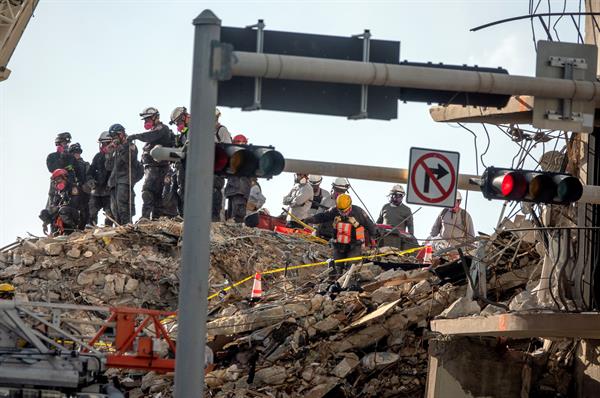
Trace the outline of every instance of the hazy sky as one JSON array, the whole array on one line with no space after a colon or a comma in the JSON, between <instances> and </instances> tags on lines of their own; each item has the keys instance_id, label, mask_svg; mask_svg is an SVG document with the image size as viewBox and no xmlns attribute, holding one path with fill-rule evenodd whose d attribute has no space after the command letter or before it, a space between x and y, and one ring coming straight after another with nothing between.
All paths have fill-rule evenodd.
<instances>
[{"instance_id":1,"label":"hazy sky","mask_svg":"<svg viewBox=\"0 0 600 398\"><path fill-rule=\"evenodd\" d=\"M401 59L507 68L511 74L534 75L535 55L529 21L515 22L472 33L469 29L490 21L528 13L528 2L524 1L267 1L64 1L42 0L27 28L9 64L12 74L0 87L0 245L11 242L18 236L42 233L38 214L45 204L49 177L44 158L54 149L53 141L58 132L69 131L84 148L83 157L90 162L97 149L96 137L114 123L122 123L130 134L144 130L137 114L146 106L156 106L166 121L173 107L189 104L192 60L193 18L206 8L212 9L225 26L243 27L264 18L267 29L346 36L370 29L374 39L401 40ZM350 121L342 118L267 111L242 112L238 109L223 108L221 121L233 134L244 133L254 144L272 144L287 157L403 168L408 167L409 148L414 146L457 151L461 154L460 173L474 174L484 168L475 157L472 134L457 126L434 123L430 118L427 104L399 104L399 118L392 121ZM476 230L490 232L498 218L500 203L487 201L478 193L470 193L467 210L472 214ZM483 159L486 165L508 166L518 147L493 126L490 130L491 145ZM392 184L352 180L352 184L376 218ZM282 198L292 186L292 175L284 174L262 184L269 210L279 214ZM425 207L415 214L416 237L425 238L440 208ZM473 126L478 135L479 154L488 146L481 126ZM574 30L566 28L560 39L574 40ZM333 178L325 177L323 186L328 189ZM141 182L135 187L140 201ZM553 2L556 12L563 2ZM138 202L138 217L142 207Z\"/></svg>"}]
</instances>

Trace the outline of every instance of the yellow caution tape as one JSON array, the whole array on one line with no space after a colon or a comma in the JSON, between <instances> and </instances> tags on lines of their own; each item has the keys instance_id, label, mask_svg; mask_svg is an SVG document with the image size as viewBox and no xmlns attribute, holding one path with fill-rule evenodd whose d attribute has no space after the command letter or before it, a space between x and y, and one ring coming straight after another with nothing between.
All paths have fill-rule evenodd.
<instances>
[{"instance_id":1,"label":"yellow caution tape","mask_svg":"<svg viewBox=\"0 0 600 398\"><path fill-rule=\"evenodd\" d=\"M334 260L334 263L343 263L391 255L404 255L416 252L424 248L423 246L400 251L395 251L371 255L361 256ZM260 272L261 275L265 275L279 273L288 270L293 270L318 266L327 265L329 261L322 261L313 263L277 268ZM208 301L218 296L220 293L228 291L254 278L255 274L253 274L223 289L218 292L208 296Z\"/></svg>"}]
</instances>

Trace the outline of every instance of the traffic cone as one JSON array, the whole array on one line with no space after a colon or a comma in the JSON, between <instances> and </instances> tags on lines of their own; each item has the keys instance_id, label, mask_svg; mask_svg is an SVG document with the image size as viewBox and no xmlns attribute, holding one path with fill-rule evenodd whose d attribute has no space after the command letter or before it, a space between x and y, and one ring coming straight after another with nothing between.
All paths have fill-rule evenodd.
<instances>
[{"instance_id":1,"label":"traffic cone","mask_svg":"<svg viewBox=\"0 0 600 398\"><path fill-rule=\"evenodd\" d=\"M425 264L431 264L432 256L432 251L433 253L432 246L429 244L425 246L425 252L423 260L424 265Z\"/></svg>"},{"instance_id":2,"label":"traffic cone","mask_svg":"<svg viewBox=\"0 0 600 398\"><path fill-rule=\"evenodd\" d=\"M261 298L263 293L262 288L261 274L260 273L256 273L254 278L252 290L251 295L251 300L257 300Z\"/></svg>"}]
</instances>

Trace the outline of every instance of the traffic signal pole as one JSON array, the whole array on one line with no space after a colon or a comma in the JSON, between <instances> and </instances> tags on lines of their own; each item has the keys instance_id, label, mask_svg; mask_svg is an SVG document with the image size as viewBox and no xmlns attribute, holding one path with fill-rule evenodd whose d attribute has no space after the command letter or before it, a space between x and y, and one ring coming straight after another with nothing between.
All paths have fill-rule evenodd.
<instances>
[{"instance_id":1,"label":"traffic signal pole","mask_svg":"<svg viewBox=\"0 0 600 398\"><path fill-rule=\"evenodd\" d=\"M233 51L231 70L232 76L260 77L266 78L379 86L494 94L515 95L529 95L544 98L570 99L574 100L600 102L600 82L510 75L486 72L430 68L426 67L304 57L275 54L256 53Z\"/></svg>"},{"instance_id":2,"label":"traffic signal pole","mask_svg":"<svg viewBox=\"0 0 600 398\"><path fill-rule=\"evenodd\" d=\"M209 264L210 260L210 236L214 151L215 114L218 87L217 80L211 76L210 64L212 43L220 38L220 20L209 10L205 10L192 22L195 26L194 51L194 60L192 74L191 107L190 111L192 115L186 163L186 181L194 182L186 184L184 208L185 216L180 277L180 290L178 300L178 326L175 375L175 396L179 398L203 398Z\"/></svg>"},{"instance_id":3,"label":"traffic signal pole","mask_svg":"<svg viewBox=\"0 0 600 398\"><path fill-rule=\"evenodd\" d=\"M284 171L292 173L299 173L316 174L334 177L342 177L374 181L394 183L408 183L408 169L384 167L339 163L326 162L294 159L286 159ZM600 204L600 186L590 185L583 185L583 192L581 197L576 203ZM465 174L459 174L457 183L458 189L473 191L481 191L478 182L482 176Z\"/></svg>"}]
</instances>

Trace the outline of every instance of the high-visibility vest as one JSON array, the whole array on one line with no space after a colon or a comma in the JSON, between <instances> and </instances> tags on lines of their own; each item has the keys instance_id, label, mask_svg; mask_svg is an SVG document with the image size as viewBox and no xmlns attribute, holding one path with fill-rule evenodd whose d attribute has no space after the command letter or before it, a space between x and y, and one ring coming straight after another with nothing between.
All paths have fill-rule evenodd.
<instances>
[{"instance_id":1,"label":"high-visibility vest","mask_svg":"<svg viewBox=\"0 0 600 398\"><path fill-rule=\"evenodd\" d=\"M356 228L356 240L359 241L364 242L365 240L365 232L364 227L360 226L361 227Z\"/></svg>"},{"instance_id":2,"label":"high-visibility vest","mask_svg":"<svg viewBox=\"0 0 600 398\"><path fill-rule=\"evenodd\" d=\"M352 226L350 223L346 223L338 222L336 225L336 242L338 243L345 244L349 244L351 241Z\"/></svg>"}]
</instances>

